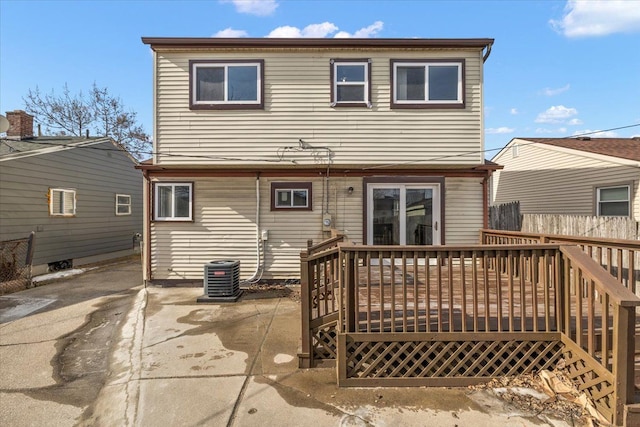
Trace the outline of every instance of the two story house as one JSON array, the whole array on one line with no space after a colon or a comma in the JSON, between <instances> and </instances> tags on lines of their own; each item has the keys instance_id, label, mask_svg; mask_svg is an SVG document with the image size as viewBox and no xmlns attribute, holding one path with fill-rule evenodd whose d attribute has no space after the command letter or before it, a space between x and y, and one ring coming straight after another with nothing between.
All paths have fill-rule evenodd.
<instances>
[{"instance_id":1,"label":"two story house","mask_svg":"<svg viewBox=\"0 0 640 427\"><path fill-rule=\"evenodd\" d=\"M154 157L140 166L145 176L145 280L201 280L204 264L213 260L240 260L243 280L299 278L299 252L306 247L307 239L321 240L337 230L359 245L432 245L477 243L477 230L487 224L488 179L497 166L486 162L483 155L483 65L490 52L493 39L382 39L160 38L145 37L141 40L153 50Z\"/></svg>"}]
</instances>

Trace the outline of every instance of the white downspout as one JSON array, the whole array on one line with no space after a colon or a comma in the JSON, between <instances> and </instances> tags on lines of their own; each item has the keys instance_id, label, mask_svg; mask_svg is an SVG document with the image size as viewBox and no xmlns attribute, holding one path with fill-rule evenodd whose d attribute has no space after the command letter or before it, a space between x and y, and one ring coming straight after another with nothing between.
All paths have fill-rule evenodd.
<instances>
[{"instance_id":1,"label":"white downspout","mask_svg":"<svg viewBox=\"0 0 640 427\"><path fill-rule=\"evenodd\" d=\"M261 240L260 225L260 177L257 173L256 180L256 246L256 269L251 277L245 280L241 281L241 284L250 284L255 283L261 279L262 275L262 267L260 251Z\"/></svg>"}]
</instances>

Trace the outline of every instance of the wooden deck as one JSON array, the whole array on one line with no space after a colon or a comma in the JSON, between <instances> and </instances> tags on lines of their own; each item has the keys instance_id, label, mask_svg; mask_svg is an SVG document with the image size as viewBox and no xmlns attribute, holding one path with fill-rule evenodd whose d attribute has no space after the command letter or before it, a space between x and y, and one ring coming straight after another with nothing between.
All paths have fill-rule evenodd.
<instances>
[{"instance_id":1,"label":"wooden deck","mask_svg":"<svg viewBox=\"0 0 640 427\"><path fill-rule=\"evenodd\" d=\"M621 424L625 405L634 400L634 364L634 335L638 326L635 313L640 301L624 284L628 277L615 277L579 247L544 243L456 246L406 246L402 247L342 245L301 253L303 347L299 356L301 367L313 366L314 360L335 359L338 367L338 384L342 386L456 386L474 384L492 378L553 368L563 358L568 374L595 402L597 409L614 423Z\"/></svg>"},{"instance_id":2,"label":"wooden deck","mask_svg":"<svg viewBox=\"0 0 640 427\"><path fill-rule=\"evenodd\" d=\"M391 266L387 261L387 265L359 266L358 277L357 309L358 332L448 332L553 331L557 330L555 307L555 290L548 281L546 285L541 282L535 283L530 280L513 280L512 276L478 266L466 265L464 269L423 265Z\"/></svg>"}]
</instances>

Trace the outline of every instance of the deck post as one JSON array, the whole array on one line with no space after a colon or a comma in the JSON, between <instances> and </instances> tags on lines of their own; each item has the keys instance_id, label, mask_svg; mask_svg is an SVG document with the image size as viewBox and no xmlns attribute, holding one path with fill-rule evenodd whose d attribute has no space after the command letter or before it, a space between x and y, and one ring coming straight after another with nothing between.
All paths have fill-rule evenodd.
<instances>
[{"instance_id":1,"label":"deck post","mask_svg":"<svg viewBox=\"0 0 640 427\"><path fill-rule=\"evenodd\" d=\"M302 339L301 346L301 351L298 355L300 368L309 368L313 366L312 337L310 329L310 323L311 307L309 270L307 258L308 258L308 252L303 250L300 254L301 296L301 335Z\"/></svg>"},{"instance_id":2,"label":"deck post","mask_svg":"<svg viewBox=\"0 0 640 427\"><path fill-rule=\"evenodd\" d=\"M355 257L353 251L349 251L346 253L345 268L345 275L346 305L346 325L345 332L356 332L356 313L355 300L356 302L355 294L356 290L355 281L355 273L354 269L358 267L354 263Z\"/></svg>"},{"instance_id":3,"label":"deck post","mask_svg":"<svg viewBox=\"0 0 640 427\"><path fill-rule=\"evenodd\" d=\"M614 399L615 406L614 425L622 425L625 405L634 402L634 382L635 322L635 307L628 307L614 304L613 343L613 361L612 365L614 377L616 381Z\"/></svg>"}]
</instances>

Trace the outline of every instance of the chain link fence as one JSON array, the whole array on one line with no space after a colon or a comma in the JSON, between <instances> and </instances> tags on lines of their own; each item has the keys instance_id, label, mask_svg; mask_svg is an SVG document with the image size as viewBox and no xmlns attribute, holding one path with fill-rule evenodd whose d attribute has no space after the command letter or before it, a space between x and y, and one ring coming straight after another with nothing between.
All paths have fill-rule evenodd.
<instances>
[{"instance_id":1,"label":"chain link fence","mask_svg":"<svg viewBox=\"0 0 640 427\"><path fill-rule=\"evenodd\" d=\"M0 295L25 289L31 285L31 266L33 257L35 232L32 232L29 237L23 239L9 240L0 242Z\"/></svg>"}]
</instances>

